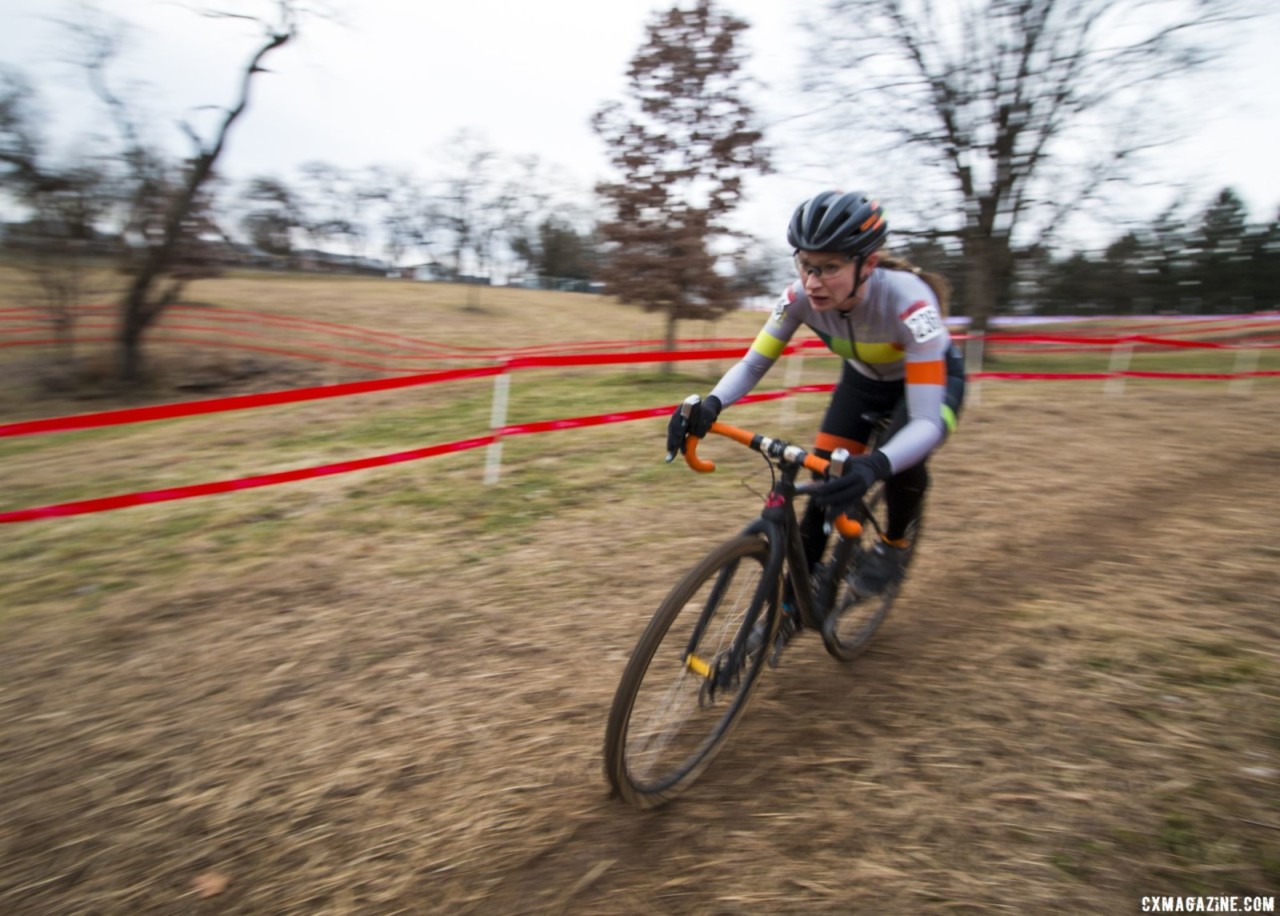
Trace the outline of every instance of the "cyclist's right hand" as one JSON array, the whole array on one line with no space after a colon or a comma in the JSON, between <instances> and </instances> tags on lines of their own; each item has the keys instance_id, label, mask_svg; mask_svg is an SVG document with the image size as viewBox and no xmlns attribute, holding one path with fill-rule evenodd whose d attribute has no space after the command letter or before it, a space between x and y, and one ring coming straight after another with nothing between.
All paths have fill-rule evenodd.
<instances>
[{"instance_id":1,"label":"cyclist's right hand","mask_svg":"<svg viewBox=\"0 0 1280 916\"><path fill-rule=\"evenodd\" d=\"M685 453L686 437L692 435L698 438L705 437L717 419L722 409L722 404L717 396L709 395L706 399L690 404L686 402L676 407L669 421L667 439L667 461L673 460L678 453Z\"/></svg>"}]
</instances>

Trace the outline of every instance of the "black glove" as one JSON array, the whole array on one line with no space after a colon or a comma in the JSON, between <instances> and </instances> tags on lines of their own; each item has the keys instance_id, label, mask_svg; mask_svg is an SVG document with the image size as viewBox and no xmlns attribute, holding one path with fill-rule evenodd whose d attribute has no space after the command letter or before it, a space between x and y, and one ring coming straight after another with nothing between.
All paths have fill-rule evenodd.
<instances>
[{"instance_id":1,"label":"black glove","mask_svg":"<svg viewBox=\"0 0 1280 916\"><path fill-rule=\"evenodd\" d=\"M892 474L891 464L883 452L877 450L872 453L853 457L848 461L843 475L823 483L804 488L817 506L828 510L833 514L848 513L877 480L887 480Z\"/></svg>"},{"instance_id":2,"label":"black glove","mask_svg":"<svg viewBox=\"0 0 1280 916\"><path fill-rule=\"evenodd\" d=\"M688 435L693 435L701 439L707 435L722 409L722 404L717 396L709 395L706 399L694 404L687 418L683 415L684 404L678 405L669 421L667 440L667 448L668 460L673 459L676 453L685 451L685 440Z\"/></svg>"}]
</instances>

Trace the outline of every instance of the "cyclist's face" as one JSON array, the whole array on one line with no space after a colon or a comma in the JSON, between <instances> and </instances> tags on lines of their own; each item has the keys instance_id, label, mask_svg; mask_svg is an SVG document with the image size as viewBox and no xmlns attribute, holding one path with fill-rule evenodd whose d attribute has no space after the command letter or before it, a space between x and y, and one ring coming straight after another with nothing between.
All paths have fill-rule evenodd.
<instances>
[{"instance_id":1,"label":"cyclist's face","mask_svg":"<svg viewBox=\"0 0 1280 916\"><path fill-rule=\"evenodd\" d=\"M795 263L811 305L816 311L823 312L843 306L848 307L858 301L854 294L856 266L855 261L840 254L801 251L796 254ZM863 274L864 279L874 265L876 258L874 254L864 260Z\"/></svg>"}]
</instances>

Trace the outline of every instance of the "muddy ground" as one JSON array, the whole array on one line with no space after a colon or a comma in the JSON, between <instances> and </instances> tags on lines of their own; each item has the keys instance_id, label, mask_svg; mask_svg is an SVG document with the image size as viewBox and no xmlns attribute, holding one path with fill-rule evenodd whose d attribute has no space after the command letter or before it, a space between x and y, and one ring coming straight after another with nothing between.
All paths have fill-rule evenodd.
<instances>
[{"instance_id":1,"label":"muddy ground","mask_svg":"<svg viewBox=\"0 0 1280 916\"><path fill-rule=\"evenodd\" d=\"M692 477L618 504L583 495L512 540L495 533L462 538L427 515L411 531L381 532L377 519L346 519L291 555L221 573L213 561L101 596L87 613L80 595L0 618L0 912L9 914L170 913L1136 913L1152 894L1275 895L1280 888L1280 618L1280 398L1274 385L1235 395L1223 384L1131 385L1118 397L1090 384L986 385L955 439L935 460L928 537L901 602L866 656L846 667L827 657L816 637L801 637L765 681L732 743L687 796L659 812L639 813L606 796L600 753L608 706L625 658L665 587L705 544L731 534L755 509L745 490ZM108 540L162 510L143 507L97 522ZM566 443L589 443L591 433L564 433Z\"/></svg>"}]
</instances>

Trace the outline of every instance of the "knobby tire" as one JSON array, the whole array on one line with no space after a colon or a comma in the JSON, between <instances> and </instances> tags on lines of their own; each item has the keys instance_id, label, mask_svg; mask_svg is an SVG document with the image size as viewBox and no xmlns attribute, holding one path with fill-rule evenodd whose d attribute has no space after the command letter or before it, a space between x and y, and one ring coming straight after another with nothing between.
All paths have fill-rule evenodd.
<instances>
[{"instance_id":1,"label":"knobby tire","mask_svg":"<svg viewBox=\"0 0 1280 916\"><path fill-rule=\"evenodd\" d=\"M896 603L902 582L892 585L880 595L868 598L859 598L852 589L851 582L862 559L881 536L876 524L864 516L863 533L856 542L841 541L833 548L832 559L837 577L835 598L823 624L823 640L828 653L842 662L850 662L862 655ZM865 499L868 514L873 517L881 530L887 527L887 509L883 485L877 485ZM920 525L917 520L908 534L912 542L912 553L908 558L908 568L918 542Z\"/></svg>"},{"instance_id":2,"label":"knobby tire","mask_svg":"<svg viewBox=\"0 0 1280 916\"><path fill-rule=\"evenodd\" d=\"M722 746L747 706L777 631L781 580L781 556L772 557L770 543L756 534L744 534L716 548L684 576L658 608L639 641L625 669L614 698L606 732L604 752L606 774L614 793L638 808L651 808L668 802L695 781ZM762 620L767 636L746 655L730 686L708 693L707 679L688 668L683 657L692 637L698 632L696 656L709 663L728 659L735 643L746 646L744 622L753 613L757 627Z\"/></svg>"}]
</instances>

